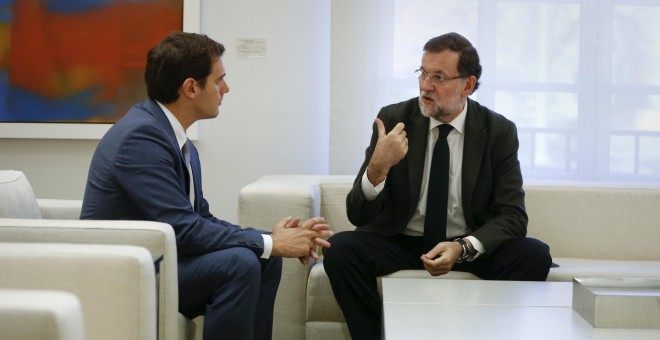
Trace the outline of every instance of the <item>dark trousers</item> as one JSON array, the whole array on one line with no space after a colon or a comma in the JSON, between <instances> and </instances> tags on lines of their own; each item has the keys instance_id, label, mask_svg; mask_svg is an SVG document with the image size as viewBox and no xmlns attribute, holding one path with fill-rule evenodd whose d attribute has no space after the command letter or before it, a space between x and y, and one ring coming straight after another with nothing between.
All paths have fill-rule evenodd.
<instances>
[{"instance_id":1,"label":"dark trousers","mask_svg":"<svg viewBox=\"0 0 660 340\"><path fill-rule=\"evenodd\" d=\"M329 278L336 299L342 310L352 337L354 340L381 339L382 302L377 287L376 277L407 269L424 269L421 261L423 238L401 235L387 237L368 232L347 231L338 233L330 238L331 247L324 250L324 268ZM548 246L541 241L531 238L524 238L508 242L487 257L481 257L472 262L456 263L452 270L472 273L482 279L499 280L545 281L552 262Z\"/></svg>"},{"instance_id":2,"label":"dark trousers","mask_svg":"<svg viewBox=\"0 0 660 340\"><path fill-rule=\"evenodd\" d=\"M180 258L178 262L179 290L179 309L182 314L191 319L204 314L204 340L233 339L271 339L272 332L274 301L281 276L282 262L281 257L272 257L267 260L260 259L250 250L243 248L230 248L193 257Z\"/></svg>"}]
</instances>

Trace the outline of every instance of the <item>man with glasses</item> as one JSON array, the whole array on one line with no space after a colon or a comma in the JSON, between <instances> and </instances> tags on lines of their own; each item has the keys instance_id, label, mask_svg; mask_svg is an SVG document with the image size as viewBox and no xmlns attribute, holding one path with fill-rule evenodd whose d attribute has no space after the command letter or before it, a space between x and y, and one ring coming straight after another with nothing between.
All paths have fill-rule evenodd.
<instances>
[{"instance_id":1,"label":"man with glasses","mask_svg":"<svg viewBox=\"0 0 660 340\"><path fill-rule=\"evenodd\" d=\"M416 72L419 80L420 96L382 108L376 119L370 144L366 150L365 160L347 197L347 212L349 220L357 227L355 231L340 232L331 238L332 247L324 250L324 267L353 339L381 339L382 303L377 288L377 277L406 269L424 269L434 276L446 274L451 270L469 272L483 279L545 281L552 262L548 245L538 240L526 237L527 216L525 212L523 182L517 154L519 144L515 124L467 97L478 88L482 70L476 50L467 39L456 33L449 33L430 39L424 46L420 68Z\"/></svg>"}]
</instances>

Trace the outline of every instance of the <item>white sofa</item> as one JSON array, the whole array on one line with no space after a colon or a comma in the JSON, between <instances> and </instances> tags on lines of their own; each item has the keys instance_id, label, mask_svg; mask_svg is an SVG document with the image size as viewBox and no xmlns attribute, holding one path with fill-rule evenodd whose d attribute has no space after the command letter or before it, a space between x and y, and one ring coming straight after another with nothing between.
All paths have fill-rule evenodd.
<instances>
[{"instance_id":1,"label":"white sofa","mask_svg":"<svg viewBox=\"0 0 660 340\"><path fill-rule=\"evenodd\" d=\"M84 340L85 336L82 309L79 299L69 292L46 290L12 289L0 289L0 326L1 334L0 338L16 340Z\"/></svg>"},{"instance_id":2,"label":"white sofa","mask_svg":"<svg viewBox=\"0 0 660 340\"><path fill-rule=\"evenodd\" d=\"M159 266L158 283L158 339L163 340L184 340L201 339L201 330L203 323L203 316L191 321L178 312L178 283L176 242L173 229L168 224L146 221L101 221L79 220L82 203L80 200L37 199L24 173L12 170L0 170L0 242L40 242L63 243L131 245L147 248L154 259L163 256Z\"/></svg>"},{"instance_id":3,"label":"white sofa","mask_svg":"<svg viewBox=\"0 0 660 340\"><path fill-rule=\"evenodd\" d=\"M0 243L0 288L9 289L27 289L64 291L75 295L81 302L84 322L85 338L92 340L156 340L157 328L156 290L154 264L151 254L143 247L119 245L102 245L55 243ZM4 330L0 330L0 338L5 338Z\"/></svg>"},{"instance_id":4,"label":"white sofa","mask_svg":"<svg viewBox=\"0 0 660 340\"><path fill-rule=\"evenodd\" d=\"M526 185L526 207L529 218L528 235L542 240L550 246L553 259L560 267L550 269L548 281L571 281L575 277L660 277L660 189L587 187L547 185ZM274 216L289 214L303 218L322 215L335 231L354 229L346 217L345 200L354 180L353 176L280 175L263 177L242 188L239 197L239 221L240 225L270 228ZM284 259L284 271L275 305L274 339L350 339L343 316L335 300L321 260L304 267L296 259ZM424 271L411 270L394 273L392 277L432 277ZM433 279L479 279L471 274L451 272Z\"/></svg>"}]
</instances>

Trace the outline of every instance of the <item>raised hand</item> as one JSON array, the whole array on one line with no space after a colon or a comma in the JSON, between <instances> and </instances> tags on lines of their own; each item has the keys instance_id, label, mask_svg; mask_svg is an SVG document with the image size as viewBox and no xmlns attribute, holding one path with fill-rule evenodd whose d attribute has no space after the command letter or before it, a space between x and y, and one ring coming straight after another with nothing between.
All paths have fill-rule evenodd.
<instances>
[{"instance_id":1,"label":"raised hand","mask_svg":"<svg viewBox=\"0 0 660 340\"><path fill-rule=\"evenodd\" d=\"M382 121L378 117L374 120L378 130L378 140L368 166L368 170L367 175L370 181L373 185L377 185L384 180L391 167L395 165L404 158L408 150L408 142L404 128L404 124L400 122L388 133L386 133L385 127Z\"/></svg>"}]
</instances>

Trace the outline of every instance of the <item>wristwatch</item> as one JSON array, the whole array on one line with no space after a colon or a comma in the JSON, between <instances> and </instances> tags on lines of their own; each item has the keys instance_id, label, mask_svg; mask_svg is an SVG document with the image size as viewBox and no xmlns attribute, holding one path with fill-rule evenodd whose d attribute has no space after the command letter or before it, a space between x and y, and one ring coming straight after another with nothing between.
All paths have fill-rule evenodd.
<instances>
[{"instance_id":1,"label":"wristwatch","mask_svg":"<svg viewBox=\"0 0 660 340\"><path fill-rule=\"evenodd\" d=\"M470 254L469 247L467 243L464 239L460 238L458 238L453 241L457 242L462 246L463 252L462 256L457 259L456 263L461 263L467 260Z\"/></svg>"}]
</instances>

